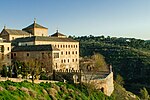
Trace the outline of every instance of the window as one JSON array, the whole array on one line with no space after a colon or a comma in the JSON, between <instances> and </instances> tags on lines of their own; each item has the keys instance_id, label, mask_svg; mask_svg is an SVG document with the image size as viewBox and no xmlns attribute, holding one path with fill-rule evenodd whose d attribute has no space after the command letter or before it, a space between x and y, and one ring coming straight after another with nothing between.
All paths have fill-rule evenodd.
<instances>
[{"instance_id":1,"label":"window","mask_svg":"<svg viewBox=\"0 0 150 100\"><path fill-rule=\"evenodd\" d=\"M16 53L14 53L14 56L16 56Z\"/></svg>"},{"instance_id":2,"label":"window","mask_svg":"<svg viewBox=\"0 0 150 100\"><path fill-rule=\"evenodd\" d=\"M61 60L61 63L63 63L63 60Z\"/></svg>"},{"instance_id":3,"label":"window","mask_svg":"<svg viewBox=\"0 0 150 100\"><path fill-rule=\"evenodd\" d=\"M29 53L27 53L27 56L29 56Z\"/></svg>"},{"instance_id":4,"label":"window","mask_svg":"<svg viewBox=\"0 0 150 100\"><path fill-rule=\"evenodd\" d=\"M42 53L42 58L44 58L44 53Z\"/></svg>"},{"instance_id":5,"label":"window","mask_svg":"<svg viewBox=\"0 0 150 100\"><path fill-rule=\"evenodd\" d=\"M59 44L58 47L59 49Z\"/></svg>"},{"instance_id":6,"label":"window","mask_svg":"<svg viewBox=\"0 0 150 100\"><path fill-rule=\"evenodd\" d=\"M67 56L67 52L66 50L66 54Z\"/></svg>"},{"instance_id":7,"label":"window","mask_svg":"<svg viewBox=\"0 0 150 100\"><path fill-rule=\"evenodd\" d=\"M74 51L72 51L72 54L74 54Z\"/></svg>"},{"instance_id":8,"label":"window","mask_svg":"<svg viewBox=\"0 0 150 100\"><path fill-rule=\"evenodd\" d=\"M62 44L61 47L62 49Z\"/></svg>"},{"instance_id":9,"label":"window","mask_svg":"<svg viewBox=\"0 0 150 100\"><path fill-rule=\"evenodd\" d=\"M8 52L9 51L9 47L7 47Z\"/></svg>"},{"instance_id":10,"label":"window","mask_svg":"<svg viewBox=\"0 0 150 100\"><path fill-rule=\"evenodd\" d=\"M77 58L76 61L77 63Z\"/></svg>"},{"instance_id":11,"label":"window","mask_svg":"<svg viewBox=\"0 0 150 100\"><path fill-rule=\"evenodd\" d=\"M77 50L76 53L77 55Z\"/></svg>"},{"instance_id":12,"label":"window","mask_svg":"<svg viewBox=\"0 0 150 100\"><path fill-rule=\"evenodd\" d=\"M74 59L72 59L72 62L74 62Z\"/></svg>"},{"instance_id":13,"label":"window","mask_svg":"<svg viewBox=\"0 0 150 100\"><path fill-rule=\"evenodd\" d=\"M65 45L63 45L63 48L65 48Z\"/></svg>"},{"instance_id":14,"label":"window","mask_svg":"<svg viewBox=\"0 0 150 100\"><path fill-rule=\"evenodd\" d=\"M48 57L51 58L51 53L48 53Z\"/></svg>"},{"instance_id":15,"label":"window","mask_svg":"<svg viewBox=\"0 0 150 100\"><path fill-rule=\"evenodd\" d=\"M65 58L64 60L64 64L66 62Z\"/></svg>"},{"instance_id":16,"label":"window","mask_svg":"<svg viewBox=\"0 0 150 100\"><path fill-rule=\"evenodd\" d=\"M70 45L67 46L70 48Z\"/></svg>"},{"instance_id":17,"label":"window","mask_svg":"<svg viewBox=\"0 0 150 100\"><path fill-rule=\"evenodd\" d=\"M12 41L13 40L16 38L12 37Z\"/></svg>"},{"instance_id":18,"label":"window","mask_svg":"<svg viewBox=\"0 0 150 100\"><path fill-rule=\"evenodd\" d=\"M77 44L76 47L77 49Z\"/></svg>"},{"instance_id":19,"label":"window","mask_svg":"<svg viewBox=\"0 0 150 100\"><path fill-rule=\"evenodd\" d=\"M57 68L57 63L55 64L56 66L56 70Z\"/></svg>"},{"instance_id":20,"label":"window","mask_svg":"<svg viewBox=\"0 0 150 100\"><path fill-rule=\"evenodd\" d=\"M4 54L2 54L2 60L4 60Z\"/></svg>"},{"instance_id":21,"label":"window","mask_svg":"<svg viewBox=\"0 0 150 100\"><path fill-rule=\"evenodd\" d=\"M4 52L4 48L5 50L4 46L1 46L1 52Z\"/></svg>"},{"instance_id":22,"label":"window","mask_svg":"<svg viewBox=\"0 0 150 100\"><path fill-rule=\"evenodd\" d=\"M67 44L66 47L67 49Z\"/></svg>"},{"instance_id":23,"label":"window","mask_svg":"<svg viewBox=\"0 0 150 100\"><path fill-rule=\"evenodd\" d=\"M69 64L69 60L68 58L68 62Z\"/></svg>"},{"instance_id":24,"label":"window","mask_svg":"<svg viewBox=\"0 0 150 100\"><path fill-rule=\"evenodd\" d=\"M70 56L70 51L68 53Z\"/></svg>"},{"instance_id":25,"label":"window","mask_svg":"<svg viewBox=\"0 0 150 100\"><path fill-rule=\"evenodd\" d=\"M9 53L7 56L7 59L9 59Z\"/></svg>"},{"instance_id":26,"label":"window","mask_svg":"<svg viewBox=\"0 0 150 100\"><path fill-rule=\"evenodd\" d=\"M74 47L75 49L75 44Z\"/></svg>"},{"instance_id":27,"label":"window","mask_svg":"<svg viewBox=\"0 0 150 100\"><path fill-rule=\"evenodd\" d=\"M54 58L59 58L59 53L54 53Z\"/></svg>"},{"instance_id":28,"label":"window","mask_svg":"<svg viewBox=\"0 0 150 100\"><path fill-rule=\"evenodd\" d=\"M61 51L61 55L63 55L63 51Z\"/></svg>"}]
</instances>

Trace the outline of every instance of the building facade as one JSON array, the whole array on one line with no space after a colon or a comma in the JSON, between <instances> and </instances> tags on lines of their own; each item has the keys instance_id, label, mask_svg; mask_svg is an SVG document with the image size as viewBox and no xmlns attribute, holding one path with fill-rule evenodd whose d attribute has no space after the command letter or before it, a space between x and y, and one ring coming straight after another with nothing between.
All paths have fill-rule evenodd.
<instances>
[{"instance_id":1,"label":"building facade","mask_svg":"<svg viewBox=\"0 0 150 100\"><path fill-rule=\"evenodd\" d=\"M59 49L58 49L51 45L30 45L28 46L17 46L13 48L12 49L12 54L11 52L12 58L13 59L17 61L25 62L26 63L30 63L35 62L35 61L39 63L40 67L45 71L52 72L53 68L54 65L52 64L57 63L59 64L60 62L59 56L60 52Z\"/></svg>"},{"instance_id":2,"label":"building facade","mask_svg":"<svg viewBox=\"0 0 150 100\"><path fill-rule=\"evenodd\" d=\"M47 58L47 60L52 59L50 67L53 67L49 69L62 70L79 70L79 42L67 37L67 36L58 32L58 30L53 34L50 36L48 36L48 28L45 27L38 24L34 21L34 23L25 28L21 29L23 30L6 29L6 27L3 29L0 35L4 40L8 42L8 41L11 42L12 47L12 59L16 59L22 61L28 60L29 58L32 59L38 59L37 56L39 56L39 60L43 62L43 64L45 60L40 59L42 58L41 53L47 54L45 53L47 52L51 52L51 58ZM42 46L40 45L50 45L54 48L56 48L56 49L52 49L51 51L46 50L48 51L35 50L29 51L31 50L26 48L33 48L31 47L37 48ZM29 55L31 56L26 56ZM58 57L57 59L55 58ZM57 51L55 50L57 49ZM21 49L18 49L19 48Z\"/></svg>"},{"instance_id":3,"label":"building facade","mask_svg":"<svg viewBox=\"0 0 150 100\"><path fill-rule=\"evenodd\" d=\"M79 42L69 38L66 38L68 37L62 34L57 32L50 37L36 36L29 37L23 38L19 38L12 42L15 42L13 43L19 46L23 46L38 45L45 45L50 44L56 48L59 49L59 62L55 61L55 64L53 61L53 68L56 70L79 70Z\"/></svg>"},{"instance_id":4,"label":"building facade","mask_svg":"<svg viewBox=\"0 0 150 100\"><path fill-rule=\"evenodd\" d=\"M25 31L29 33L34 36L48 36L48 28L47 28L36 23L36 21L34 21L34 23L23 29L21 30L24 31Z\"/></svg>"},{"instance_id":5,"label":"building facade","mask_svg":"<svg viewBox=\"0 0 150 100\"><path fill-rule=\"evenodd\" d=\"M0 65L3 66L3 65L10 66L11 64L11 43L6 42L2 42L4 41L0 38Z\"/></svg>"}]
</instances>

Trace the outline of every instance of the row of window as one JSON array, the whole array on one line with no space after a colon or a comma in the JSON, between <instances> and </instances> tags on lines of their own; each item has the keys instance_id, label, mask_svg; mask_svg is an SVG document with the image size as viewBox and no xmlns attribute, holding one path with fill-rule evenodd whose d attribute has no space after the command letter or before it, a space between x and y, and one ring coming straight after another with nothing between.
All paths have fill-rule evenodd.
<instances>
[{"instance_id":1,"label":"row of window","mask_svg":"<svg viewBox=\"0 0 150 100\"><path fill-rule=\"evenodd\" d=\"M4 60L5 56L3 53L1 56L1 60ZM10 59L9 54L7 54L7 59Z\"/></svg>"},{"instance_id":2,"label":"row of window","mask_svg":"<svg viewBox=\"0 0 150 100\"><path fill-rule=\"evenodd\" d=\"M78 52L76 51L71 51L73 52L67 51L65 52L61 51L61 55L70 55L71 53L74 54L78 54Z\"/></svg>"},{"instance_id":3,"label":"row of window","mask_svg":"<svg viewBox=\"0 0 150 100\"><path fill-rule=\"evenodd\" d=\"M1 46L0 48L0 52L4 52L5 50L4 46ZM11 50L9 49L11 48L7 47L7 51Z\"/></svg>"},{"instance_id":4,"label":"row of window","mask_svg":"<svg viewBox=\"0 0 150 100\"><path fill-rule=\"evenodd\" d=\"M67 59L63 59L62 58L61 63L67 63L68 62L69 64L70 60L70 59L65 60ZM77 62L79 60L75 59L72 59L72 62Z\"/></svg>"},{"instance_id":5,"label":"row of window","mask_svg":"<svg viewBox=\"0 0 150 100\"><path fill-rule=\"evenodd\" d=\"M79 46L75 45L54 45L55 47L60 48L77 48Z\"/></svg>"},{"instance_id":6,"label":"row of window","mask_svg":"<svg viewBox=\"0 0 150 100\"><path fill-rule=\"evenodd\" d=\"M59 58L59 53L54 53L54 58ZM68 52L66 51L65 55L70 55L71 53L69 50ZM77 51L72 51L72 54L77 54ZM31 55L28 53L26 53L26 56L29 57ZM46 57L45 56L43 52L42 54L42 58ZM61 54L62 55L65 53L62 51ZM48 57L50 57L50 54L48 52ZM14 53L14 56L16 56L16 53ZM73 62L74 62L74 61L73 60Z\"/></svg>"}]
</instances>

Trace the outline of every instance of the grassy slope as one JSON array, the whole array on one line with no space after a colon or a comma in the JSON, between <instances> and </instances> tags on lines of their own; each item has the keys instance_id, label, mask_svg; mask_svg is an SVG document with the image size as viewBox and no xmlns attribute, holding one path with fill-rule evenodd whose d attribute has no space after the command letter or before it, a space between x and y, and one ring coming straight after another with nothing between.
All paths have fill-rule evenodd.
<instances>
[{"instance_id":1,"label":"grassy slope","mask_svg":"<svg viewBox=\"0 0 150 100\"><path fill-rule=\"evenodd\" d=\"M85 87L81 90L78 85L69 84L59 83L53 84L47 83L33 84L28 82L24 82L16 83L9 81L5 81L7 82L0 82L0 100L89 100L87 99L94 100L115 100L111 97L108 97L101 92L97 91L94 91L94 92L89 95L91 96L89 96Z\"/></svg>"},{"instance_id":2,"label":"grassy slope","mask_svg":"<svg viewBox=\"0 0 150 100\"><path fill-rule=\"evenodd\" d=\"M123 88L119 85L115 83L115 89L112 95L112 96L109 97L103 94L102 92L98 91L93 91L89 97L87 90L85 86L82 86L82 89L80 89L79 85L68 84L60 83L53 84L47 83L33 84L29 82L24 82L16 83L9 81L5 81L7 82L0 82L0 100L59 100L57 99L62 100L137 100L137 97L133 94L129 92L128 92Z\"/></svg>"},{"instance_id":3,"label":"grassy slope","mask_svg":"<svg viewBox=\"0 0 150 100\"><path fill-rule=\"evenodd\" d=\"M116 100L140 100L139 97L138 97L132 93L128 91L124 90L126 89L124 88L118 84L114 82L115 89L112 95L111 96Z\"/></svg>"}]
</instances>

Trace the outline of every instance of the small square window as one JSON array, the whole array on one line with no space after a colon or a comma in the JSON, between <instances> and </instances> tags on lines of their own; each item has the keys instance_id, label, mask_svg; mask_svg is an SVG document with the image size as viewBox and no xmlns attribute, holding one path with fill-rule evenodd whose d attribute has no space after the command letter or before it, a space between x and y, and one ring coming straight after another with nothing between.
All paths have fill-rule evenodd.
<instances>
[{"instance_id":1,"label":"small square window","mask_svg":"<svg viewBox=\"0 0 150 100\"><path fill-rule=\"evenodd\" d=\"M27 53L27 56L29 56L29 53Z\"/></svg>"},{"instance_id":2,"label":"small square window","mask_svg":"<svg viewBox=\"0 0 150 100\"><path fill-rule=\"evenodd\" d=\"M16 56L16 53L14 53L14 56Z\"/></svg>"}]
</instances>

